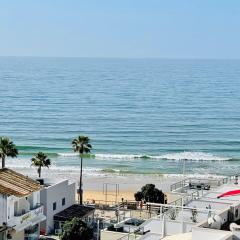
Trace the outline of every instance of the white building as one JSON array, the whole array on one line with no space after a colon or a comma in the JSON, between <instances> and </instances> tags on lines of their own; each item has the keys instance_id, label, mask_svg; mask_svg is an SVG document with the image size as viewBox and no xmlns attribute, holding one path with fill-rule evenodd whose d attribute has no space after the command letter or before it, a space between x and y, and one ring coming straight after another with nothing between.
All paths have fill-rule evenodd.
<instances>
[{"instance_id":1,"label":"white building","mask_svg":"<svg viewBox=\"0 0 240 240\"><path fill-rule=\"evenodd\" d=\"M58 180L54 179L48 180L49 179L44 179L44 183L43 188L40 193L40 201L44 206L44 213L46 217L45 221L41 223L41 232L44 234L54 233L55 232L54 221L54 215L75 204L75 200L76 192L75 183L69 183L68 180Z\"/></svg>"},{"instance_id":2,"label":"white building","mask_svg":"<svg viewBox=\"0 0 240 240\"><path fill-rule=\"evenodd\" d=\"M114 224L114 229L111 225L109 229L105 229L101 231L101 240L123 240L127 239L150 240L166 240L204 240L240 240L240 194L232 194L233 192L240 191L240 186L236 179L230 177L216 180L210 179L186 179L178 183L174 184L174 190L171 186L171 189L181 197L174 202L167 204L158 204L148 203L149 209L158 212L158 215L147 220L138 226L138 230L131 231L132 227L128 226L128 228L116 229L121 223Z\"/></svg>"},{"instance_id":3,"label":"white building","mask_svg":"<svg viewBox=\"0 0 240 240\"><path fill-rule=\"evenodd\" d=\"M0 230L1 228L0 237L1 240L11 239L16 240L34 240L39 238L40 222L46 219L43 213L43 207L40 203L40 191L41 187L39 183L23 175L9 169L5 168L0 170Z\"/></svg>"}]
</instances>

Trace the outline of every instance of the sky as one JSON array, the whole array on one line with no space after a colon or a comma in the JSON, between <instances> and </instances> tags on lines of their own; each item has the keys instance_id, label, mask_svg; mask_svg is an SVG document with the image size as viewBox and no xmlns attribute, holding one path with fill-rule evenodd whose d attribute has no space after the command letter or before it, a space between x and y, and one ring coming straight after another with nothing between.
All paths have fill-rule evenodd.
<instances>
[{"instance_id":1,"label":"sky","mask_svg":"<svg viewBox=\"0 0 240 240\"><path fill-rule=\"evenodd\" d=\"M234 0L40 0L36 1L30 0L0 0L0 56L41 56L64 57L110 57L133 58L200 58L231 59L240 58L240 0Z\"/></svg>"}]
</instances>

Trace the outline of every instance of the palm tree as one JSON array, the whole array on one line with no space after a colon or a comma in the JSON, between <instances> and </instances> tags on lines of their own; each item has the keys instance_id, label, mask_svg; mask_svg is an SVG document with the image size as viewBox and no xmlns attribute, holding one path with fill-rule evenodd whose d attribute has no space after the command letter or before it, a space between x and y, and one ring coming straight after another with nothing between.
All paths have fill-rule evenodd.
<instances>
[{"instance_id":1,"label":"palm tree","mask_svg":"<svg viewBox=\"0 0 240 240\"><path fill-rule=\"evenodd\" d=\"M90 142L90 139L88 137L84 136L78 136L77 138L72 141L72 145L74 150L74 152L78 152L80 156L81 160L80 169L80 182L79 187L80 205L82 205L83 199L82 182L82 172L83 158L83 154L86 153L90 153L92 146L89 142Z\"/></svg>"},{"instance_id":2,"label":"palm tree","mask_svg":"<svg viewBox=\"0 0 240 240\"><path fill-rule=\"evenodd\" d=\"M42 167L47 167L48 169L51 164L51 161L45 153L41 152L40 152L36 154L35 157L34 156L31 160L32 163L31 166L34 166L38 168L37 171L40 179L41 177L41 173Z\"/></svg>"},{"instance_id":3,"label":"palm tree","mask_svg":"<svg viewBox=\"0 0 240 240\"><path fill-rule=\"evenodd\" d=\"M13 157L11 158L17 157L18 153L18 151L15 144L7 137L0 137L0 158L2 161L2 168L5 168L5 161L6 157Z\"/></svg>"}]
</instances>

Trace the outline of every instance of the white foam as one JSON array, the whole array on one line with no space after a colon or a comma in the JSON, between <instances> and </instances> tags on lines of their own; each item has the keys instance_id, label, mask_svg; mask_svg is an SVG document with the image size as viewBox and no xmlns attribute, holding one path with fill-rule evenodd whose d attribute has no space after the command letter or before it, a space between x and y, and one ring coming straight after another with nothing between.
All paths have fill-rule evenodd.
<instances>
[{"instance_id":1,"label":"white foam","mask_svg":"<svg viewBox=\"0 0 240 240\"><path fill-rule=\"evenodd\" d=\"M148 159L146 158L153 159L157 159L174 160L181 161L181 160L202 161L224 161L229 160L228 158L220 157L214 155L209 153L200 152L196 152L184 151L182 152L172 153L161 155L153 156L155 155L137 154L97 154L93 155L94 158L94 155L96 159L103 160L114 160L112 159L121 160L125 160L144 159ZM76 153L58 153L59 156L64 157L74 157L79 155Z\"/></svg>"},{"instance_id":2,"label":"white foam","mask_svg":"<svg viewBox=\"0 0 240 240\"><path fill-rule=\"evenodd\" d=\"M182 152L178 153L166 154L159 157L162 158L169 160L183 160L200 161L224 161L229 159L227 158L219 157L209 153L197 152ZM158 156L157 158L159 158Z\"/></svg>"},{"instance_id":3,"label":"white foam","mask_svg":"<svg viewBox=\"0 0 240 240\"><path fill-rule=\"evenodd\" d=\"M59 156L66 157L72 157L77 156L80 154L76 153L58 153Z\"/></svg>"},{"instance_id":4,"label":"white foam","mask_svg":"<svg viewBox=\"0 0 240 240\"><path fill-rule=\"evenodd\" d=\"M95 158L100 159L133 159L140 158L144 155L137 155L131 154L133 155L129 154L131 155L123 154L95 154Z\"/></svg>"},{"instance_id":5,"label":"white foam","mask_svg":"<svg viewBox=\"0 0 240 240\"><path fill-rule=\"evenodd\" d=\"M214 155L209 153L199 152L195 152L185 151L183 152L173 153L156 156L151 155L147 155L141 154L143 155L139 155L129 154L131 155L123 154L97 154L94 156L98 159L116 159L129 160L142 158L159 159L175 160L179 161L183 160L200 161L224 161L229 160L228 158L220 157Z\"/></svg>"},{"instance_id":6,"label":"white foam","mask_svg":"<svg viewBox=\"0 0 240 240\"><path fill-rule=\"evenodd\" d=\"M12 168L29 168L31 165L31 161L29 159L19 158L7 158L6 163L6 167L10 168L14 167Z\"/></svg>"},{"instance_id":7,"label":"white foam","mask_svg":"<svg viewBox=\"0 0 240 240\"><path fill-rule=\"evenodd\" d=\"M190 174L186 173L185 176L185 178L201 178L216 179L220 179L226 177L225 175L218 175L209 173L201 174L200 173ZM164 177L170 177L183 178L183 174L173 174L169 173L167 174L163 174Z\"/></svg>"}]
</instances>

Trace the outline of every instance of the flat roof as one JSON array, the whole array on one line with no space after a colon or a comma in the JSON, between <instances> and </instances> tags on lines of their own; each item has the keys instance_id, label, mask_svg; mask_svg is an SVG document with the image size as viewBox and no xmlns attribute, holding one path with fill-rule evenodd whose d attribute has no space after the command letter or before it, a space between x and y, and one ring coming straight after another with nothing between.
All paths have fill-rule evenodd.
<instances>
[{"instance_id":1,"label":"flat roof","mask_svg":"<svg viewBox=\"0 0 240 240\"><path fill-rule=\"evenodd\" d=\"M142 237L139 238L139 240L158 240L162 239L162 235L154 233L147 233L147 234L142 236Z\"/></svg>"},{"instance_id":2,"label":"flat roof","mask_svg":"<svg viewBox=\"0 0 240 240\"><path fill-rule=\"evenodd\" d=\"M204 198L202 199L192 200L185 205L188 207L195 207L203 209L209 209L209 205L210 207L210 209L215 210L221 210L226 208L232 204L224 202L218 201L216 199L216 201L205 199Z\"/></svg>"},{"instance_id":3,"label":"flat roof","mask_svg":"<svg viewBox=\"0 0 240 240\"><path fill-rule=\"evenodd\" d=\"M188 233L178 234L170 236L168 236L162 239L165 240L191 240L192 238L192 233L190 232Z\"/></svg>"},{"instance_id":4,"label":"flat roof","mask_svg":"<svg viewBox=\"0 0 240 240\"><path fill-rule=\"evenodd\" d=\"M204 239L219 240L223 240L232 239L232 232L228 231L214 229L198 227L193 227L192 230L192 235L193 239L197 238L198 239Z\"/></svg>"},{"instance_id":5,"label":"flat roof","mask_svg":"<svg viewBox=\"0 0 240 240\"><path fill-rule=\"evenodd\" d=\"M32 179L28 177L14 171L7 168L2 168L4 169L0 169L0 194L11 196L12 195L18 197L23 197L31 194L32 192L39 191L41 188L40 184Z\"/></svg>"},{"instance_id":6,"label":"flat roof","mask_svg":"<svg viewBox=\"0 0 240 240\"><path fill-rule=\"evenodd\" d=\"M230 183L232 184L225 185L219 186L221 187L216 188L211 191L211 190L201 198L209 201L220 202L222 202L232 204L237 203L235 202L240 202L240 195L235 195L218 198L218 196L226 192L234 190L240 190L240 186Z\"/></svg>"},{"instance_id":7,"label":"flat roof","mask_svg":"<svg viewBox=\"0 0 240 240\"><path fill-rule=\"evenodd\" d=\"M75 204L58 213L54 215L54 220L59 221L65 221L73 219L75 217L79 218L83 218L91 213L96 209L92 207L89 207L77 204Z\"/></svg>"}]
</instances>

